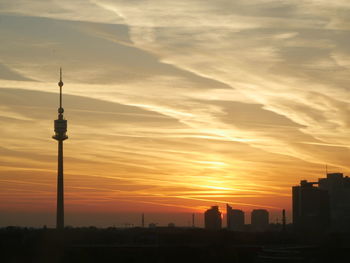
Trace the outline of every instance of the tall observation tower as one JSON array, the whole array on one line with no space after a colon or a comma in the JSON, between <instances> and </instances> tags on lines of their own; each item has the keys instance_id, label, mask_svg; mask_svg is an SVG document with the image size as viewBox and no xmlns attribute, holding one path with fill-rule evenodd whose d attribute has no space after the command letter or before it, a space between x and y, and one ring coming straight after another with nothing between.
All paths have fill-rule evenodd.
<instances>
[{"instance_id":1,"label":"tall observation tower","mask_svg":"<svg viewBox=\"0 0 350 263\"><path fill-rule=\"evenodd\" d=\"M62 104L62 88L63 84L62 79L62 70L60 67L60 80L58 84L60 88L59 102L58 115L58 119L54 121L54 127L55 135L51 137L58 141L58 165L57 176L58 174L57 181L57 212L56 225L56 229L64 229L64 201L63 166L63 141L69 138L66 134L67 130L67 120L65 120L63 115L64 111Z\"/></svg>"}]
</instances>

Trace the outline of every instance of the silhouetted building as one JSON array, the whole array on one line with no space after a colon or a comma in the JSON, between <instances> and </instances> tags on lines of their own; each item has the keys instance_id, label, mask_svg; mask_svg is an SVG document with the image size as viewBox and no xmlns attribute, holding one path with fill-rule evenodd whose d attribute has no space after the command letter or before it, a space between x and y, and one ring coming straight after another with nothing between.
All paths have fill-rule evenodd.
<instances>
[{"instance_id":1,"label":"silhouetted building","mask_svg":"<svg viewBox=\"0 0 350 263\"><path fill-rule=\"evenodd\" d=\"M319 189L328 191L329 196L330 214L331 229L337 231L350 230L350 177L344 177L342 173L328 173L326 178L319 179Z\"/></svg>"},{"instance_id":2,"label":"silhouetted building","mask_svg":"<svg viewBox=\"0 0 350 263\"><path fill-rule=\"evenodd\" d=\"M286 213L284 208L282 211L282 231L286 231Z\"/></svg>"},{"instance_id":3,"label":"silhouetted building","mask_svg":"<svg viewBox=\"0 0 350 263\"><path fill-rule=\"evenodd\" d=\"M66 134L67 130L67 120L65 120L63 115L64 111L62 104L62 88L63 84L62 79L62 71L60 68L60 80L58 84L60 88L59 104L58 113L58 119L54 121L54 127L55 135L51 137L58 141L58 165L57 176L58 174L57 181L57 203L56 226L57 229L64 229L64 191L63 168L63 141L69 138Z\"/></svg>"},{"instance_id":4,"label":"silhouetted building","mask_svg":"<svg viewBox=\"0 0 350 263\"><path fill-rule=\"evenodd\" d=\"M221 213L219 210L218 206L213 206L205 212L204 215L205 227L206 229L215 230L221 229L222 225Z\"/></svg>"},{"instance_id":5,"label":"silhouetted building","mask_svg":"<svg viewBox=\"0 0 350 263\"><path fill-rule=\"evenodd\" d=\"M149 228L156 228L157 226L157 224L155 223L149 223Z\"/></svg>"},{"instance_id":6,"label":"silhouetted building","mask_svg":"<svg viewBox=\"0 0 350 263\"><path fill-rule=\"evenodd\" d=\"M244 212L241 210L236 209L232 209L232 207L227 204L226 207L227 226L227 229L235 231L243 231L244 229L244 220L245 220L244 216Z\"/></svg>"},{"instance_id":7,"label":"silhouetted building","mask_svg":"<svg viewBox=\"0 0 350 263\"><path fill-rule=\"evenodd\" d=\"M265 231L268 229L269 223L269 214L267 210L263 209L256 209L252 211L251 216L251 222L252 230L257 231Z\"/></svg>"},{"instance_id":8,"label":"silhouetted building","mask_svg":"<svg viewBox=\"0 0 350 263\"><path fill-rule=\"evenodd\" d=\"M292 189L293 215L293 224L295 229L301 231L321 231L325 230L329 228L330 219L329 206L329 198L328 191L319 188L314 186L318 182L307 182L306 180L302 180L299 186L294 186Z\"/></svg>"}]
</instances>

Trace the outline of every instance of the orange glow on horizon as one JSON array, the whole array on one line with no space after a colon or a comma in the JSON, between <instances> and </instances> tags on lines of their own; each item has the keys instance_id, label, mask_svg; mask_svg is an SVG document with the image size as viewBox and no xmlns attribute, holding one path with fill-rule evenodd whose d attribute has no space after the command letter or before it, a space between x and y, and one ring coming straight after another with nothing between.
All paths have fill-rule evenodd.
<instances>
[{"instance_id":1,"label":"orange glow on horizon","mask_svg":"<svg viewBox=\"0 0 350 263\"><path fill-rule=\"evenodd\" d=\"M64 165L65 207L68 214L136 213L201 213L212 205L219 205L221 212L229 204L248 213L255 208L265 208L278 215L282 209L291 210L291 187L303 179L316 180L324 175L326 163L330 171L349 173L349 93L346 86L349 81L350 51L343 41L348 38L346 17L335 16L339 9L348 8L344 1L278 1L238 0L231 4L208 1L140 1L130 4L125 1L84 1L83 7L74 1L52 1L48 2L5 0L0 9L1 18L0 103L1 142L0 151L0 216L20 212L50 213L55 211L57 170L57 145L51 138L58 105L58 70L61 65L64 70L63 104L68 125L69 140L64 143Z\"/></svg>"}]
</instances>

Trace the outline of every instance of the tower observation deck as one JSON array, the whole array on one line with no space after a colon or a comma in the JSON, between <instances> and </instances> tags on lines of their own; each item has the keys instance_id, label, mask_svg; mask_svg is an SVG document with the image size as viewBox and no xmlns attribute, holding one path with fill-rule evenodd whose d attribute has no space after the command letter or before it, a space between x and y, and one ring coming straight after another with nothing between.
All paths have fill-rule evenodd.
<instances>
[{"instance_id":1,"label":"tower observation deck","mask_svg":"<svg viewBox=\"0 0 350 263\"><path fill-rule=\"evenodd\" d=\"M59 103L58 114L58 118L54 122L54 130L55 134L51 137L58 141L58 158L57 181L57 200L56 229L64 229L64 196L63 163L63 141L69 138L66 134L67 130L67 120L65 120L63 115L64 111L62 104L62 88L64 84L62 81L62 69L60 69L60 80L58 84L60 88Z\"/></svg>"}]
</instances>

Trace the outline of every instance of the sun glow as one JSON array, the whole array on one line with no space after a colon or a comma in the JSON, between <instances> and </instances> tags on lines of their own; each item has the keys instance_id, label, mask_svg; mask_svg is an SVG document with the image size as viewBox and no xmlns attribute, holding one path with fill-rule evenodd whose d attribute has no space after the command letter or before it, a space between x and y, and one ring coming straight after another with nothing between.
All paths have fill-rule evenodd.
<instances>
[{"instance_id":1,"label":"sun glow","mask_svg":"<svg viewBox=\"0 0 350 263\"><path fill-rule=\"evenodd\" d=\"M65 72L64 99L65 117L68 121L68 140L64 145L66 204L68 211L148 212L193 212L218 203L222 209L227 202L247 211L254 207L268 207L272 209L290 209L290 187L303 179L315 179L324 173L324 162L332 169L346 173L350 170L348 158L350 128L348 114L350 95L347 88L349 82L350 50L348 46L348 16L337 16L339 8L348 9L344 1L260 1L256 0L216 1L196 1L188 0L166 1L145 0L131 1L67 1L2 0L0 31L0 119L1 153L0 168L0 212L30 210L30 206L41 212L55 208L57 161L57 151L52 138L52 122L56 117L58 100L57 95L58 67L62 66Z\"/></svg>"}]
</instances>

